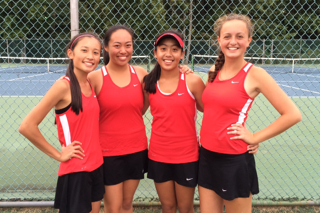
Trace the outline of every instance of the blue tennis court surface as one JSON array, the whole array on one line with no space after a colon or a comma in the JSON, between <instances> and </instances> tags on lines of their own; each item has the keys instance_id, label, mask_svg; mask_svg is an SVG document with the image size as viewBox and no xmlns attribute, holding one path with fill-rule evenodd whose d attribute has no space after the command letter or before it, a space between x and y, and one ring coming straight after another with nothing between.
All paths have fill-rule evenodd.
<instances>
[{"instance_id":1,"label":"blue tennis court surface","mask_svg":"<svg viewBox=\"0 0 320 213\"><path fill-rule=\"evenodd\" d=\"M66 65L54 66L49 67L50 73L47 66L21 66L4 68L0 68L0 96L43 96L55 81L60 77L65 74L66 69ZM295 72L291 73L292 68L287 66L286 67L274 66L260 66L263 68L273 77L284 91L290 96L320 96L320 69L304 67L295 67ZM210 67L206 66L195 66L194 70L197 72L208 72Z\"/></svg>"},{"instance_id":2,"label":"blue tennis court surface","mask_svg":"<svg viewBox=\"0 0 320 213\"><path fill-rule=\"evenodd\" d=\"M320 96L320 68L306 67L294 67L294 73L292 73L292 66L272 66L265 65L259 66L266 70L276 81L281 88L290 96ZM211 66L199 66L195 65L194 71L199 72L203 72L207 73Z\"/></svg>"}]
</instances>

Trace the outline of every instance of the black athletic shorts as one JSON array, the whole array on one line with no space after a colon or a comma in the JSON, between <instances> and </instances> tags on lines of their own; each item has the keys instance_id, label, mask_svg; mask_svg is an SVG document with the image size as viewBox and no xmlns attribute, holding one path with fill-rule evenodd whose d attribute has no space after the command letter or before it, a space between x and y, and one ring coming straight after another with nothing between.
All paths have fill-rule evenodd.
<instances>
[{"instance_id":1,"label":"black athletic shorts","mask_svg":"<svg viewBox=\"0 0 320 213\"><path fill-rule=\"evenodd\" d=\"M198 161L194 162L177 164L164 163L155 161L149 159L148 172L147 178L152 179L157 183L161 183L172 180L183 186L190 187L196 187L196 186L198 182L198 171L199 163Z\"/></svg>"},{"instance_id":2,"label":"black athletic shorts","mask_svg":"<svg viewBox=\"0 0 320 213\"><path fill-rule=\"evenodd\" d=\"M91 203L102 200L103 196L105 192L103 181L103 176L102 165L99 168L91 172L80 172L67 174L62 176L58 177L55 199L54 204L54 208L59 209L61 213L89 213L92 209Z\"/></svg>"},{"instance_id":3,"label":"black athletic shorts","mask_svg":"<svg viewBox=\"0 0 320 213\"><path fill-rule=\"evenodd\" d=\"M201 146L200 151L198 184L203 187L214 191L222 198L226 200L232 200L241 197L246 198L250 196L250 193L255 194L259 193L258 179L256 170L255 165L254 155L247 152L243 154L236 155L224 154L212 152L202 147Z\"/></svg>"},{"instance_id":4,"label":"black athletic shorts","mask_svg":"<svg viewBox=\"0 0 320 213\"><path fill-rule=\"evenodd\" d=\"M144 175L148 170L148 149L142 151L130 154L118 156L104 157L103 171L104 173L104 185L115 185L130 179L144 179Z\"/></svg>"}]
</instances>

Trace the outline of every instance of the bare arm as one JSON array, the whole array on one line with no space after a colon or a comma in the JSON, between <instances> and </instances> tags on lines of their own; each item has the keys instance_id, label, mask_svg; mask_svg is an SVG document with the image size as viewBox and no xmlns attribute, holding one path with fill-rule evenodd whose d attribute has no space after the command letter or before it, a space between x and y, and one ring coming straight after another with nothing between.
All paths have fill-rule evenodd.
<instances>
[{"instance_id":1,"label":"bare arm","mask_svg":"<svg viewBox=\"0 0 320 213\"><path fill-rule=\"evenodd\" d=\"M94 90L96 95L98 95L100 93L103 83L103 79L102 74L100 69L89 73L88 75L88 79Z\"/></svg>"},{"instance_id":2,"label":"bare arm","mask_svg":"<svg viewBox=\"0 0 320 213\"><path fill-rule=\"evenodd\" d=\"M249 85L246 90L248 94L252 97L256 96L260 93L262 93L279 113L281 116L268 126L260 131L253 134L246 129L242 129L242 125L238 124L234 124L233 127L227 128L230 130L234 130L228 133L233 134L238 130L242 131L240 135L232 138L233 139L242 139L246 142L250 144L257 144L273 137L283 132L295 124L301 121L302 117L300 111L292 101L286 94L277 84L273 78L264 70L260 68L254 67L249 73L246 80L245 85Z\"/></svg>"},{"instance_id":3,"label":"bare arm","mask_svg":"<svg viewBox=\"0 0 320 213\"><path fill-rule=\"evenodd\" d=\"M68 93L70 90L67 80L59 80L54 83L43 98L31 111L24 119L21 124L19 128L19 132L23 135L29 140L38 148L46 154L51 157L61 162L66 161L73 157L82 159L83 151L80 146L81 142L74 142L67 147L63 147L61 153L56 149L49 143L45 139L39 130L38 126L53 107L57 105L64 105L66 102L71 101L71 95ZM70 97L70 101L66 95L67 93Z\"/></svg>"},{"instance_id":4,"label":"bare arm","mask_svg":"<svg viewBox=\"0 0 320 213\"><path fill-rule=\"evenodd\" d=\"M144 103L142 111L142 115L144 115L147 110L149 106L149 102L148 95L146 96L144 89L143 78L149 73L146 70L141 67L137 66L134 67L137 73L139 79L142 86L142 92L144 96Z\"/></svg>"},{"instance_id":5,"label":"bare arm","mask_svg":"<svg viewBox=\"0 0 320 213\"><path fill-rule=\"evenodd\" d=\"M195 97L197 108L199 111L203 112L202 94L205 88L205 86L202 80L198 75L192 74L188 74L186 78L188 87L190 91L193 95Z\"/></svg>"}]
</instances>

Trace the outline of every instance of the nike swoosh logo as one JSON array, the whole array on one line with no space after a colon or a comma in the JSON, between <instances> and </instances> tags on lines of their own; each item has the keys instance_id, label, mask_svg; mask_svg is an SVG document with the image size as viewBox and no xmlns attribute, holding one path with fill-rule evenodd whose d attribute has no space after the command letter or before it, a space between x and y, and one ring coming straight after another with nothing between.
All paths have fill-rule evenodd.
<instances>
[{"instance_id":1,"label":"nike swoosh logo","mask_svg":"<svg viewBox=\"0 0 320 213\"><path fill-rule=\"evenodd\" d=\"M96 97L96 95L93 96Z\"/></svg>"},{"instance_id":2,"label":"nike swoosh logo","mask_svg":"<svg viewBox=\"0 0 320 213\"><path fill-rule=\"evenodd\" d=\"M231 81L233 82L230 83L234 84L235 83L240 83L238 82Z\"/></svg>"},{"instance_id":3,"label":"nike swoosh logo","mask_svg":"<svg viewBox=\"0 0 320 213\"><path fill-rule=\"evenodd\" d=\"M222 189L223 192L226 192L227 190Z\"/></svg>"},{"instance_id":4,"label":"nike swoosh logo","mask_svg":"<svg viewBox=\"0 0 320 213\"><path fill-rule=\"evenodd\" d=\"M139 85L137 84L136 84L132 86L134 86L135 87Z\"/></svg>"},{"instance_id":5,"label":"nike swoosh logo","mask_svg":"<svg viewBox=\"0 0 320 213\"><path fill-rule=\"evenodd\" d=\"M183 93L178 93L178 96L185 94Z\"/></svg>"},{"instance_id":6,"label":"nike swoosh logo","mask_svg":"<svg viewBox=\"0 0 320 213\"><path fill-rule=\"evenodd\" d=\"M187 181L189 181L193 179L194 178L186 178Z\"/></svg>"}]
</instances>

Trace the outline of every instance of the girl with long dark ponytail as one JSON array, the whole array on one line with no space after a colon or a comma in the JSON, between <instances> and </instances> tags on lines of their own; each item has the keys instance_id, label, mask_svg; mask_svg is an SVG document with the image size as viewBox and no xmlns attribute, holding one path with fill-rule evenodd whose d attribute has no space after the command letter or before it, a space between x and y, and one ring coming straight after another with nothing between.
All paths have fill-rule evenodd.
<instances>
[{"instance_id":1,"label":"girl with long dark ponytail","mask_svg":"<svg viewBox=\"0 0 320 213\"><path fill-rule=\"evenodd\" d=\"M87 79L88 73L94 70L100 62L101 42L97 35L90 33L82 33L73 38L67 47L67 54L70 60L65 77L56 81L40 101L25 118L22 122L19 128L19 132L32 142L39 149L49 156L60 162L54 207L61 210L60 212L98 213L104 193L102 166L103 160L99 140L99 114L100 108L94 91ZM57 124L58 138L61 145L61 151L58 150L47 141L41 133L38 126L54 106L55 110L55 116Z\"/></svg>"},{"instance_id":2,"label":"girl with long dark ponytail","mask_svg":"<svg viewBox=\"0 0 320 213\"><path fill-rule=\"evenodd\" d=\"M143 77L147 75L147 71L141 67L128 64L132 56L134 34L132 30L123 25L115 25L106 30L103 41L104 46L103 51L103 57L104 67L89 74L88 78L92 85L96 93L100 108L100 116L99 125L101 150L104 160L103 168L104 174L104 187L106 192L104 196L104 204L105 212L132 212L133 207L132 203L135 191L138 186L139 182L147 171L147 149L148 145L146 136L145 127L142 116L148 106L144 105L142 89L141 85Z\"/></svg>"},{"instance_id":3,"label":"girl with long dark ponytail","mask_svg":"<svg viewBox=\"0 0 320 213\"><path fill-rule=\"evenodd\" d=\"M158 62L158 60L150 73L143 79L144 83L144 90L149 93L153 93L152 94L156 93L156 84L160 77L161 73L161 68ZM164 32L156 37L156 41L165 34L169 34L170 33L174 34L178 36L183 40L184 40L183 35L178 32L174 30L168 30ZM157 47L155 44L155 51L157 51ZM182 47L181 50L183 51ZM157 44L159 43L154 43Z\"/></svg>"},{"instance_id":4,"label":"girl with long dark ponytail","mask_svg":"<svg viewBox=\"0 0 320 213\"><path fill-rule=\"evenodd\" d=\"M66 76L70 79L71 99L71 108L78 116L79 112L79 111L83 111L81 89L77 78L74 72L74 63L72 59L70 59L66 73ZM81 33L76 36L71 40L67 46L67 52L70 48L70 50L74 50L75 47L79 41L78 37L79 38L80 38L84 36L91 36L95 38L100 41L100 40L96 34L92 33Z\"/></svg>"},{"instance_id":5,"label":"girl with long dark ponytail","mask_svg":"<svg viewBox=\"0 0 320 213\"><path fill-rule=\"evenodd\" d=\"M178 208L180 213L185 213L194 212L193 205L194 193L197 182L199 146L195 124L195 117L197 113L197 109L203 110L201 98L202 92L205 86L199 75L180 73L179 60L184 58L184 50L183 35L173 30L169 30L162 33L155 39L154 46L154 54L157 62L154 68L144 79L145 100L150 101L150 110L153 117L151 137L149 147L149 157L148 178L153 179L159 196L162 208L162 212L176 212Z\"/></svg>"},{"instance_id":6,"label":"girl with long dark ponytail","mask_svg":"<svg viewBox=\"0 0 320 213\"><path fill-rule=\"evenodd\" d=\"M161 73L161 68L158 62L158 60L150 73L146 76L145 76L143 80L144 84L144 90L148 92L153 94L156 93L156 84L160 77ZM184 40L184 36L182 34L175 30L168 30L164 32L157 36L156 41L164 34L166 34L170 33L175 34L181 38L183 40ZM191 70L186 66L180 67L182 70L182 72L188 72ZM155 46L155 51L157 51L157 46ZM183 52L183 49L182 50Z\"/></svg>"}]
</instances>

